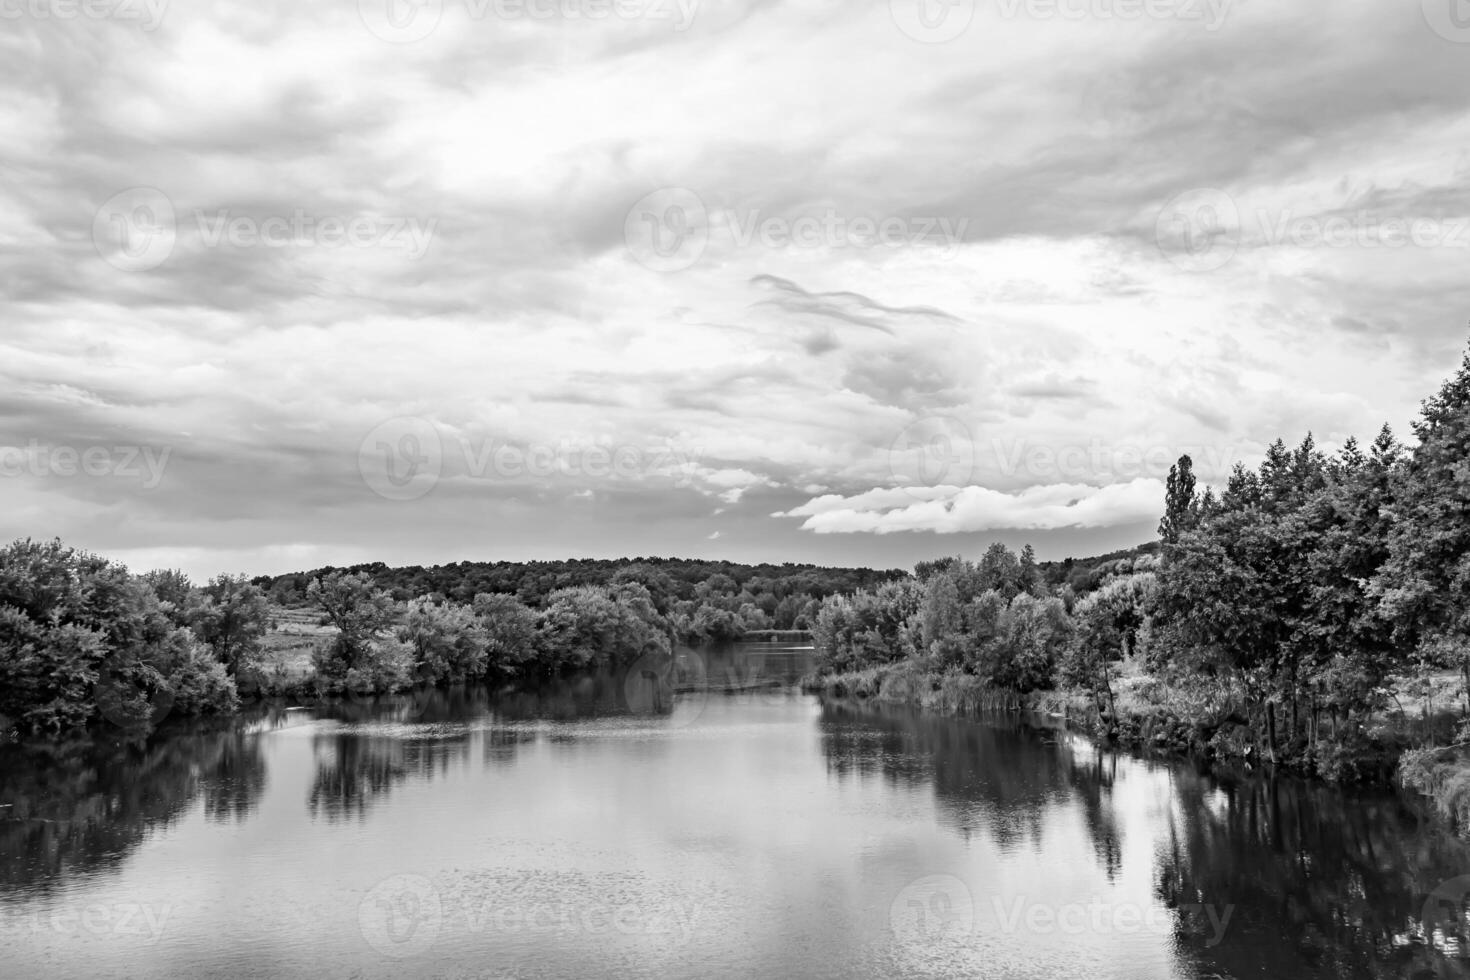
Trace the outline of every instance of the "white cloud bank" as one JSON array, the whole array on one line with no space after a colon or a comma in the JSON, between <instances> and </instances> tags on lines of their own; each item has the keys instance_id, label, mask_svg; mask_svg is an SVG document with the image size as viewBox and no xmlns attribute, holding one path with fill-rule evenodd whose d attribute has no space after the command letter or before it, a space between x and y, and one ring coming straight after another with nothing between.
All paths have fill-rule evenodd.
<instances>
[{"instance_id":1,"label":"white cloud bank","mask_svg":"<svg viewBox=\"0 0 1470 980\"><path fill-rule=\"evenodd\" d=\"M824 495L774 517L806 517L801 529L821 534L860 533L931 532L943 534L1010 529L1021 530L1046 530L1105 527L1148 520L1159 513L1165 490L1160 480L1139 478L1130 482L1097 487L1080 484L1037 485L1011 494L978 486L878 489L848 497Z\"/></svg>"}]
</instances>

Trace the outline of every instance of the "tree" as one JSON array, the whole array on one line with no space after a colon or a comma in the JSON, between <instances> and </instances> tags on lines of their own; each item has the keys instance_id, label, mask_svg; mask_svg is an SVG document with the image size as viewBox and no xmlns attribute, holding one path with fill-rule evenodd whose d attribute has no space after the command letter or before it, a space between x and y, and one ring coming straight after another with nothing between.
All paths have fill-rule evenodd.
<instances>
[{"instance_id":1,"label":"tree","mask_svg":"<svg viewBox=\"0 0 1470 980\"><path fill-rule=\"evenodd\" d=\"M923 587L913 580L883 583L875 592L859 591L850 596L834 596L822 602L813 629L818 668L828 672L856 671L900 660L915 654L915 632L910 625L919 612L923 597Z\"/></svg>"},{"instance_id":2,"label":"tree","mask_svg":"<svg viewBox=\"0 0 1470 980\"><path fill-rule=\"evenodd\" d=\"M427 598L417 598L408 603L396 631L398 639L412 650L416 679L426 683L461 682L486 674L489 634L470 606L447 602L437 603Z\"/></svg>"},{"instance_id":3,"label":"tree","mask_svg":"<svg viewBox=\"0 0 1470 980\"><path fill-rule=\"evenodd\" d=\"M556 591L550 596L542 617L540 633L542 648L547 651L554 668L630 663L647 654L667 654L671 652L668 624L657 612L647 590L640 585L626 583L616 586L579 586Z\"/></svg>"},{"instance_id":4,"label":"tree","mask_svg":"<svg viewBox=\"0 0 1470 980\"><path fill-rule=\"evenodd\" d=\"M536 613L513 595L497 593L476 594L472 607L486 636L486 669L489 674L513 675L523 670L525 665L535 660L539 654L538 619Z\"/></svg>"},{"instance_id":5,"label":"tree","mask_svg":"<svg viewBox=\"0 0 1470 980\"><path fill-rule=\"evenodd\" d=\"M1053 687L1056 662L1070 635L1071 622L1060 600L1056 598L1041 598L1022 592L1014 598L999 619L997 640L993 646L994 654L989 661L985 678L992 686L1021 694Z\"/></svg>"},{"instance_id":6,"label":"tree","mask_svg":"<svg viewBox=\"0 0 1470 980\"><path fill-rule=\"evenodd\" d=\"M1443 383L1439 391L1422 405L1421 415L1413 426L1419 442L1395 483L1394 522L1388 537L1388 559L1373 583L1401 643L1454 648L1460 650L1460 665L1470 690L1470 354L1467 350L1457 375Z\"/></svg>"},{"instance_id":7,"label":"tree","mask_svg":"<svg viewBox=\"0 0 1470 980\"><path fill-rule=\"evenodd\" d=\"M1159 573L1158 621L1175 640L1168 665L1178 672L1200 676L1221 676L1232 684L1239 684L1252 705L1262 705L1274 691L1281 659L1294 629L1289 616L1305 583L1291 561L1273 520L1254 508L1226 511L1165 549L1165 561Z\"/></svg>"},{"instance_id":8,"label":"tree","mask_svg":"<svg viewBox=\"0 0 1470 980\"><path fill-rule=\"evenodd\" d=\"M941 664L957 663L964 653L963 620L958 591L951 573L943 571L929 579L920 610L919 619L923 648Z\"/></svg>"},{"instance_id":9,"label":"tree","mask_svg":"<svg viewBox=\"0 0 1470 980\"><path fill-rule=\"evenodd\" d=\"M1060 676L1065 682L1083 687L1092 693L1101 713L1101 698L1106 695L1110 716L1117 717L1112 678L1112 664L1124 660L1132 651L1149 614L1157 586L1157 578L1151 571L1113 578L1101 588L1078 601L1073 611L1075 631L1059 665Z\"/></svg>"},{"instance_id":10,"label":"tree","mask_svg":"<svg viewBox=\"0 0 1470 980\"><path fill-rule=\"evenodd\" d=\"M1021 553L1019 563L1019 581L1022 591L1034 595L1045 595L1045 589L1040 571L1036 561L1035 551L1031 543L1026 543Z\"/></svg>"},{"instance_id":11,"label":"tree","mask_svg":"<svg viewBox=\"0 0 1470 980\"><path fill-rule=\"evenodd\" d=\"M203 599L195 608L190 617L191 624L198 637L209 645L230 676L238 676L242 665L258 651L261 640L270 628L270 605L261 589L242 575L221 575L211 579L202 591Z\"/></svg>"},{"instance_id":12,"label":"tree","mask_svg":"<svg viewBox=\"0 0 1470 980\"><path fill-rule=\"evenodd\" d=\"M143 574L142 579L154 592L165 612L177 627L190 625L200 602L200 594L186 574L179 569L151 571Z\"/></svg>"},{"instance_id":13,"label":"tree","mask_svg":"<svg viewBox=\"0 0 1470 980\"><path fill-rule=\"evenodd\" d=\"M365 667L373 652L373 639L381 632L389 628L396 620L397 612L394 602L386 592L376 587L372 578L364 572L352 574L334 572L324 577L312 580L307 590L308 599L322 611L325 621L339 631L331 646L331 656L346 670Z\"/></svg>"},{"instance_id":14,"label":"tree","mask_svg":"<svg viewBox=\"0 0 1470 980\"><path fill-rule=\"evenodd\" d=\"M1199 506L1196 494L1196 479L1193 473L1191 456L1185 454L1171 467L1166 486L1165 512L1159 526L1160 537L1167 544L1175 544L1183 532L1192 528L1198 522Z\"/></svg>"},{"instance_id":15,"label":"tree","mask_svg":"<svg viewBox=\"0 0 1470 980\"><path fill-rule=\"evenodd\" d=\"M59 541L36 543L26 539L0 550L0 714L23 731L59 733L105 719L123 728L145 730L168 710L190 713L232 709L237 701L234 685L207 656L201 656L195 634L171 620L171 606L160 601L148 581L103 558L66 547Z\"/></svg>"},{"instance_id":16,"label":"tree","mask_svg":"<svg viewBox=\"0 0 1470 980\"><path fill-rule=\"evenodd\" d=\"M1394 641L1392 624L1371 584L1388 560L1395 485L1402 461L1402 450L1386 424L1366 457L1352 438L1323 470L1321 481L1309 474L1303 482L1316 488L1291 518L1288 532L1304 542L1304 579L1310 584L1296 623L1295 643L1300 649L1300 667L1314 718L1319 705L1325 705L1335 718L1373 709L1382 698L1381 688L1389 675L1407 666L1404 647Z\"/></svg>"},{"instance_id":17,"label":"tree","mask_svg":"<svg viewBox=\"0 0 1470 980\"><path fill-rule=\"evenodd\" d=\"M1008 604L1016 595L1026 590L1021 562L1015 553L998 541L990 546L980 560L977 569L978 580L975 593L993 590L999 592Z\"/></svg>"}]
</instances>

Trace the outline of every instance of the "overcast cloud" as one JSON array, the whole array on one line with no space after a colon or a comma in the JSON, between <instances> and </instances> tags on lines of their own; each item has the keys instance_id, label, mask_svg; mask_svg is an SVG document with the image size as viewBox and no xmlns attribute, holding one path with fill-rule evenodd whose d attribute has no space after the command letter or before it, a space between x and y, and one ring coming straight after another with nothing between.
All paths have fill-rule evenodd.
<instances>
[{"instance_id":1,"label":"overcast cloud","mask_svg":"<svg viewBox=\"0 0 1470 980\"><path fill-rule=\"evenodd\" d=\"M1470 29L1450 18L1450 1L1007 0L973 3L742 0L234 2L0 0L0 538L57 536L135 565L260 573L363 560L397 563L654 554L903 566L928 556L1032 540L1044 558L1095 553L1151 537L1170 461L1188 451L1207 482L1310 430L1326 446L1407 421L1457 360L1470 302Z\"/></svg>"}]
</instances>

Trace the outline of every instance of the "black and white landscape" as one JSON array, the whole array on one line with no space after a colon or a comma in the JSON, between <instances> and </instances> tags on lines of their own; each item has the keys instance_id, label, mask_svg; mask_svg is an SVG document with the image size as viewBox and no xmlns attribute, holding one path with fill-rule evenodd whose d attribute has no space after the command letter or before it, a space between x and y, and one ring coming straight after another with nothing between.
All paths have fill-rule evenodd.
<instances>
[{"instance_id":1,"label":"black and white landscape","mask_svg":"<svg viewBox=\"0 0 1470 980\"><path fill-rule=\"evenodd\" d=\"M1078 977L1082 978L1470 977L1470 5L1457 0L390 0L0 0L0 754L0 973L21 978Z\"/></svg>"}]
</instances>

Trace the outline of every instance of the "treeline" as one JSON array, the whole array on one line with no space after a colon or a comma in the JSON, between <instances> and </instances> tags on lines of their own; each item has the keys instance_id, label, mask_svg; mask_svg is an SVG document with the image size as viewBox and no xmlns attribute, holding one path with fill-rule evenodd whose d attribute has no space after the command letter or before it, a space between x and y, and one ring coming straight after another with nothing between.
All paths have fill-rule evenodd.
<instances>
[{"instance_id":1,"label":"treeline","mask_svg":"<svg viewBox=\"0 0 1470 980\"><path fill-rule=\"evenodd\" d=\"M576 586L552 592L541 609L533 609L511 594L481 593L468 603L422 596L400 603L365 573L337 572L312 580L306 594L337 632L314 652L312 687L319 693L398 691L415 685L473 682L629 663L644 657L667 658L674 639L669 621L656 607L648 589L636 582Z\"/></svg>"},{"instance_id":2,"label":"treeline","mask_svg":"<svg viewBox=\"0 0 1470 980\"><path fill-rule=\"evenodd\" d=\"M509 594L532 608L543 608L554 594L575 587L612 587L635 582L645 587L660 615L666 616L679 639L692 643L738 639L745 631L810 629L821 599L879 585L908 575L904 571L825 567L801 564L752 564L655 558L603 560L594 559L538 562L463 562L429 568L414 566L394 568L378 563L261 577L251 580L275 602L286 607L309 604L309 583L335 573L366 575L399 602L427 596L439 600L468 604L481 594Z\"/></svg>"},{"instance_id":3,"label":"treeline","mask_svg":"<svg viewBox=\"0 0 1470 980\"><path fill-rule=\"evenodd\" d=\"M965 692L1007 692L1040 704L1063 705L1080 698L1104 731L1130 739L1299 764L1335 778L1381 762L1432 730L1408 728L1405 697L1419 698L1421 720L1432 721L1428 701L1446 671L1458 672L1470 692L1470 358L1467 353L1459 372L1422 406L1411 451L1386 426L1366 448L1352 439L1331 456L1318 450L1310 434L1293 449L1278 439L1256 471L1237 465L1224 488L1199 490L1187 455L1170 472L1158 548L1106 557L1087 568L1045 568L996 544L977 563L956 560L920 565L914 578L822 604L816 632L820 670L844 690L940 700Z\"/></svg>"},{"instance_id":4,"label":"treeline","mask_svg":"<svg viewBox=\"0 0 1470 980\"><path fill-rule=\"evenodd\" d=\"M177 570L134 575L117 563L55 543L18 542L0 551L0 731L60 732L104 721L140 731L161 717L234 711L242 696L278 694L300 696L394 692L421 685L490 681L631 663L644 656L667 657L676 643L698 644L736 640L751 629L810 628L823 597L905 574L797 565L753 566L661 560L463 565L393 570L380 565L260 579L224 575L198 586ZM262 642L273 626L273 600L312 609L334 631L315 646L305 678L265 661Z\"/></svg>"}]
</instances>

